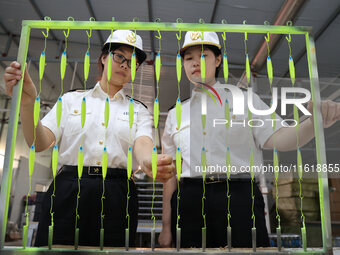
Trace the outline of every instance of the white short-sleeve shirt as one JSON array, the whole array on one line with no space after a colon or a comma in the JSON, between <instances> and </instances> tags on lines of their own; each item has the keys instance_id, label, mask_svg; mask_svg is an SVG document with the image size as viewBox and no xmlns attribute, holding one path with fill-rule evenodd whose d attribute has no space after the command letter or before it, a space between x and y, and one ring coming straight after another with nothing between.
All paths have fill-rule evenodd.
<instances>
[{"instance_id":1,"label":"white short-sleeve shirt","mask_svg":"<svg viewBox=\"0 0 340 255\"><path fill-rule=\"evenodd\" d=\"M42 120L42 124L51 130L59 143L59 154L58 169L63 165L78 165L78 153L81 143L81 139L83 139L84 166L101 166L102 162L102 156L105 144L108 155L108 167L115 168L126 168L127 164L127 154L129 145L133 146L134 142L138 137L145 136L152 138L152 124L149 111L140 103L134 101L134 119L131 131L129 125L129 99L124 94L122 89L117 92L113 98L109 100L110 108L109 123L106 131L104 120L104 112L107 95L102 89L98 81L94 88L88 91L72 92L67 93L62 96L62 112L60 125L58 130L56 119L56 104L52 109ZM84 128L81 127L81 104L84 96L86 99L86 119ZM133 156L133 170L137 167L135 158Z\"/></svg>"},{"instance_id":2,"label":"white short-sleeve shirt","mask_svg":"<svg viewBox=\"0 0 340 255\"><path fill-rule=\"evenodd\" d=\"M203 145L206 149L207 166L213 166L217 170L221 167L226 166L226 155L227 147L229 147L231 165L235 171L230 173L234 174L242 172L250 165L250 152L253 151L255 166L260 166L263 162L262 150L265 143L272 134L282 127L281 117L276 114L276 126L274 130L270 115L262 116L253 114L251 125L260 127L249 128L248 119L247 90L243 91L244 97L244 115L234 115L232 94L224 85L217 82L213 87L218 93L222 102L222 107L216 97L216 104L211 97L207 95L207 102L206 133L203 134L201 115L201 99L203 91L197 88L193 89L190 99L182 102L181 128L177 131L176 109L174 108L169 111L162 139L163 152L171 155L175 158L177 148L180 148L182 156L182 172L181 177L195 177L202 176L202 172L197 172L197 166L201 166L201 153ZM270 108L253 92L253 104L255 109L260 110L264 110ZM225 111L224 104L227 98L230 110L230 116L229 129L227 129L225 124L215 124L222 123L225 118ZM216 119L221 120L216 123Z\"/></svg>"}]
</instances>

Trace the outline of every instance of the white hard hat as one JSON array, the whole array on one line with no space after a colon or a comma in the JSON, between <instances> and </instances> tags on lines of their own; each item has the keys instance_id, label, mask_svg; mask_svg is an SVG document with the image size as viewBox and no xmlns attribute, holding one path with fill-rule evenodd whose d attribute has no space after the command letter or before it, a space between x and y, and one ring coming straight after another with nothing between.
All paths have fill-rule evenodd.
<instances>
[{"instance_id":1,"label":"white hard hat","mask_svg":"<svg viewBox=\"0 0 340 255\"><path fill-rule=\"evenodd\" d=\"M204 31L203 34L203 41L202 38L202 32L198 31L188 31L185 36L184 42L179 54L183 55L184 53L189 47L197 45L211 45L216 47L221 50L221 47L217 33L213 32Z\"/></svg>"},{"instance_id":2,"label":"white hard hat","mask_svg":"<svg viewBox=\"0 0 340 255\"><path fill-rule=\"evenodd\" d=\"M146 58L146 54L143 50L143 43L141 37L134 32L129 30L117 30L112 33L112 35L110 34L103 47L103 49L108 46L106 45L113 44L123 44L135 47L138 60L141 64Z\"/></svg>"}]
</instances>

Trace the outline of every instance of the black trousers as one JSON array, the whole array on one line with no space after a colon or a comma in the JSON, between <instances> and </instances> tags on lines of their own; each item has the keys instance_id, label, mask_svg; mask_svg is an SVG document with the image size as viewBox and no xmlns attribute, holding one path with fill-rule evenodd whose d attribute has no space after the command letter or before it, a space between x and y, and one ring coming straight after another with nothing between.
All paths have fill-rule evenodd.
<instances>
[{"instance_id":1,"label":"black trousers","mask_svg":"<svg viewBox=\"0 0 340 255\"><path fill-rule=\"evenodd\" d=\"M125 247L125 228L127 228L126 208L127 198L127 183L126 170L120 169L108 169L108 173L105 180L104 219L104 245L114 247ZM75 232L76 201L78 190L78 180L76 167L72 166L63 169L56 177L56 183L55 196L53 201L54 223L53 244L58 244L73 245ZM79 233L79 245L90 246L99 246L100 241L101 215L101 199L103 188L102 175L88 175L84 166L84 172L80 182L81 183L78 213L80 217L78 221ZM35 246L48 246L48 228L51 223L50 207L54 184L53 181L44 197L35 244ZM135 183L131 180L129 183L130 195L129 204L130 226L130 246L134 246L137 226L138 204Z\"/></svg>"},{"instance_id":2,"label":"black trousers","mask_svg":"<svg viewBox=\"0 0 340 255\"><path fill-rule=\"evenodd\" d=\"M194 179L184 178L180 184L180 195L179 212L180 216L179 225L181 229L181 247L185 248L196 247L201 247L203 221L202 212L202 200L203 188L202 179ZM251 229L253 225L251 206L251 183L250 179L231 179L229 187L229 191L231 196L230 207L231 215L232 247L252 247L252 240ZM206 184L206 198L205 202L206 224L206 241L207 247L223 247L227 246L227 186L226 181L216 183ZM264 202L263 197L257 185L254 183L254 193L255 197L254 210L256 222L257 247L265 247L269 246L269 241L268 234L265 222L264 207ZM171 223L173 241L176 240L177 199L177 190L172 194L171 205Z\"/></svg>"}]
</instances>

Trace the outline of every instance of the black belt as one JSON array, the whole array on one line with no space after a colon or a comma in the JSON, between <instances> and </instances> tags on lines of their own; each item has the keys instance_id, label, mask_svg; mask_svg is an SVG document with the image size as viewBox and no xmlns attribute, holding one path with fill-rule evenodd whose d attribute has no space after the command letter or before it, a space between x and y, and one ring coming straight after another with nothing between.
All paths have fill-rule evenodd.
<instances>
[{"instance_id":1,"label":"black belt","mask_svg":"<svg viewBox=\"0 0 340 255\"><path fill-rule=\"evenodd\" d=\"M89 178L94 178L98 177L102 178L102 167L88 166L84 166L83 169L82 177ZM106 178L122 178L126 179L127 177L127 171L126 169L118 168L107 168L107 173ZM78 166L65 165L61 168L60 172L70 174L75 177L78 177Z\"/></svg>"}]
</instances>

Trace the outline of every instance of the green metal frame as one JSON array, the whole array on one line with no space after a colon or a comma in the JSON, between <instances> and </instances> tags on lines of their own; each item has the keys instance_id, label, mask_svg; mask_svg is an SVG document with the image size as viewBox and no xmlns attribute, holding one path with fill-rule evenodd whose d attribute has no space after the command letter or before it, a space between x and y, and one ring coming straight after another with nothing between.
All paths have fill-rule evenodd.
<instances>
[{"instance_id":1,"label":"green metal frame","mask_svg":"<svg viewBox=\"0 0 340 255\"><path fill-rule=\"evenodd\" d=\"M209 31L233 33L245 33L296 34L305 35L311 91L313 102L314 131L315 131L317 162L319 164L326 164L325 144L322 118L320 108L321 101L314 40L311 34L312 30L311 27L278 26L262 25L250 25L212 24L172 23L150 22L118 22L114 21L110 22L84 21L32 21L26 20L22 22L22 28L18 56L17 61L22 64L21 69L24 73L26 59L28 50L30 31L32 29L79 29L83 30L87 29L106 30L120 29L156 31ZM51 254L66 251L56 249L49 251L42 249L31 248L21 249L14 249L4 248L9 202L11 187L13 168L13 162L19 116L20 105L23 82L23 78L19 83L19 86L15 86L13 92L5 155L1 190L0 197L0 251L4 254L32 254L49 252ZM319 173L318 179L319 187L323 248L318 250L312 249L305 252L299 250L295 250L286 251L290 254L294 253L323 254L330 253L332 249L332 243L329 200L328 182L327 173ZM146 253L145 250L137 250L129 253ZM183 251L177 253L201 253L196 251ZM93 253L90 250L86 251L74 251L74 252L87 253ZM123 252L123 250L111 250L109 253ZM257 253L269 253L259 251ZM272 254L278 252L269 251ZM281 254L285 254L285 252L280 252Z\"/></svg>"}]
</instances>

